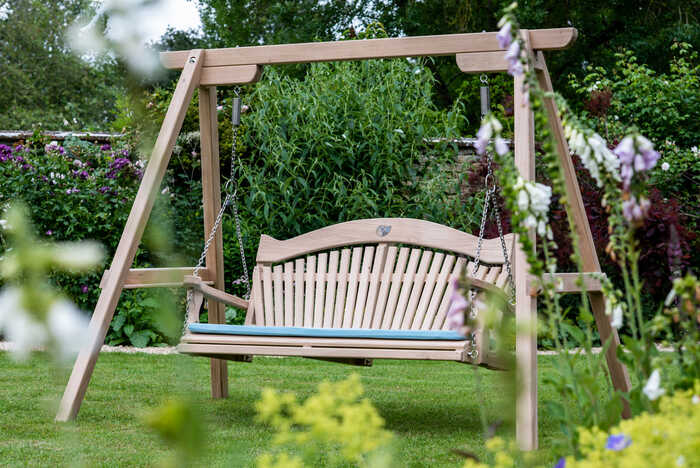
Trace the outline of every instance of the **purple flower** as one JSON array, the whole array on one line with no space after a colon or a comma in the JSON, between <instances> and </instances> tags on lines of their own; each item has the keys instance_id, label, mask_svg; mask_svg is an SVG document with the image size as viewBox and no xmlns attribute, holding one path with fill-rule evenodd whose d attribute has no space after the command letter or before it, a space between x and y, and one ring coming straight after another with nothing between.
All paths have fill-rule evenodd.
<instances>
[{"instance_id":1,"label":"purple flower","mask_svg":"<svg viewBox=\"0 0 700 468\"><path fill-rule=\"evenodd\" d=\"M620 173L623 184L623 188L627 190L635 173L649 170L655 166L660 156L658 152L654 150L653 145L649 140L639 134L637 137L628 136L623 139L613 151L620 158Z\"/></svg>"},{"instance_id":2,"label":"purple flower","mask_svg":"<svg viewBox=\"0 0 700 468\"><path fill-rule=\"evenodd\" d=\"M458 283L455 278L452 282L453 292L450 301L450 305L446 317L448 326L450 329L458 331L464 326L464 312L468 305L466 298L460 293Z\"/></svg>"},{"instance_id":3,"label":"purple flower","mask_svg":"<svg viewBox=\"0 0 700 468\"><path fill-rule=\"evenodd\" d=\"M26 163L21 166L22 170L32 170L33 168L34 167L30 164Z\"/></svg>"},{"instance_id":4,"label":"purple flower","mask_svg":"<svg viewBox=\"0 0 700 468\"><path fill-rule=\"evenodd\" d=\"M78 193L81 191L75 187L65 190L67 191L65 192L70 195L71 194Z\"/></svg>"},{"instance_id":5,"label":"purple flower","mask_svg":"<svg viewBox=\"0 0 700 468\"><path fill-rule=\"evenodd\" d=\"M558 461L554 466L553 468L565 468L566 464L566 460L565 457L561 457Z\"/></svg>"},{"instance_id":6,"label":"purple flower","mask_svg":"<svg viewBox=\"0 0 700 468\"><path fill-rule=\"evenodd\" d=\"M125 157L129 155L129 151L127 149L123 149L122 151L121 149L121 155Z\"/></svg>"},{"instance_id":7,"label":"purple flower","mask_svg":"<svg viewBox=\"0 0 700 468\"><path fill-rule=\"evenodd\" d=\"M111 145L109 144L105 144L100 147L101 151L110 151L111 149Z\"/></svg>"},{"instance_id":8,"label":"purple flower","mask_svg":"<svg viewBox=\"0 0 700 468\"><path fill-rule=\"evenodd\" d=\"M45 234L48 236L51 236L53 233L53 231L49 229L50 230L47 230Z\"/></svg>"},{"instance_id":9,"label":"purple flower","mask_svg":"<svg viewBox=\"0 0 700 468\"><path fill-rule=\"evenodd\" d=\"M497 34L497 38L499 43L500 48L505 49L509 47L511 43L512 39L511 30L512 32L512 26L510 22L506 22Z\"/></svg>"},{"instance_id":10,"label":"purple flower","mask_svg":"<svg viewBox=\"0 0 700 468\"><path fill-rule=\"evenodd\" d=\"M49 178L44 175L41 176L42 181L47 182L49 182Z\"/></svg>"},{"instance_id":11,"label":"purple flower","mask_svg":"<svg viewBox=\"0 0 700 468\"><path fill-rule=\"evenodd\" d=\"M82 285L81 287L81 291L83 294L87 294L89 290L88 286L86 285Z\"/></svg>"},{"instance_id":12,"label":"purple flower","mask_svg":"<svg viewBox=\"0 0 700 468\"><path fill-rule=\"evenodd\" d=\"M637 224L642 222L646 216L650 207L650 201L643 197L640 197L639 203L634 195L630 195L630 199L622 201L623 215L629 222Z\"/></svg>"},{"instance_id":13,"label":"purple flower","mask_svg":"<svg viewBox=\"0 0 700 468\"><path fill-rule=\"evenodd\" d=\"M14 160L18 163L22 163L24 162L24 158L23 157L19 155L15 155L14 158Z\"/></svg>"},{"instance_id":14,"label":"purple flower","mask_svg":"<svg viewBox=\"0 0 700 468\"><path fill-rule=\"evenodd\" d=\"M612 434L608 437L605 448L609 450L618 451L622 450L628 447L632 442L630 438L624 434Z\"/></svg>"},{"instance_id":15,"label":"purple flower","mask_svg":"<svg viewBox=\"0 0 700 468\"><path fill-rule=\"evenodd\" d=\"M103 186L98 189L98 191L101 193L106 193L110 191L110 188L106 186Z\"/></svg>"},{"instance_id":16,"label":"purple flower","mask_svg":"<svg viewBox=\"0 0 700 468\"><path fill-rule=\"evenodd\" d=\"M520 45L518 41L513 41L510 45L505 55L505 57L509 64L508 73L513 76L517 76L523 74L523 68L522 64L520 60Z\"/></svg>"},{"instance_id":17,"label":"purple flower","mask_svg":"<svg viewBox=\"0 0 700 468\"><path fill-rule=\"evenodd\" d=\"M492 125L488 122L482 125L477 133L477 140L473 143L478 155L483 155L485 152L493 132Z\"/></svg>"}]
</instances>

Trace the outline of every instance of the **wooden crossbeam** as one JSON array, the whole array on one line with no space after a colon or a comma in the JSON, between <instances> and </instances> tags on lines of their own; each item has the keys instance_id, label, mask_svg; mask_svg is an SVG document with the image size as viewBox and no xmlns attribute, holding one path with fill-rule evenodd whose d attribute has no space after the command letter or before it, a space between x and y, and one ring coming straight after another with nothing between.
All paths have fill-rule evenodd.
<instances>
[{"instance_id":1,"label":"wooden crossbeam","mask_svg":"<svg viewBox=\"0 0 700 468\"><path fill-rule=\"evenodd\" d=\"M178 287L183 286L183 280L185 276L193 275L194 267L174 267L172 268L149 268L129 269L125 278L123 288L128 289L166 287ZM199 271L199 276L205 284L211 284L213 276L210 271L205 268ZM108 268L103 274L100 284L100 288L105 288L108 283L111 272Z\"/></svg>"},{"instance_id":2,"label":"wooden crossbeam","mask_svg":"<svg viewBox=\"0 0 700 468\"><path fill-rule=\"evenodd\" d=\"M557 273L545 275L546 280L553 282L558 293L573 293L585 291L588 292L600 292L602 288L601 280L597 277L602 273ZM530 294L541 294L541 286L536 278L530 276L528 283L528 290Z\"/></svg>"},{"instance_id":3,"label":"wooden crossbeam","mask_svg":"<svg viewBox=\"0 0 700 468\"><path fill-rule=\"evenodd\" d=\"M454 55L463 53L501 51L497 38L497 32L474 33L344 41L303 43L215 49L208 49L204 61L204 68L240 65L265 65L304 63L328 61L359 60L377 58L389 58ZM555 50L567 48L576 40L577 32L575 28L533 29L531 35L532 48L536 50ZM188 57L189 51L176 51L174 52L162 52L160 56L162 64L169 69L181 69Z\"/></svg>"}]
</instances>

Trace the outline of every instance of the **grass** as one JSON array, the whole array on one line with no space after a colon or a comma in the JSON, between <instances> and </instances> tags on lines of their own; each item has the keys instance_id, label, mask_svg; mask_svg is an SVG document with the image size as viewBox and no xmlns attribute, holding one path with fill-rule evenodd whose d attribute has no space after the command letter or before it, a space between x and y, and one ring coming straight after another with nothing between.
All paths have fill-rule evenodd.
<instances>
[{"instance_id":1,"label":"grass","mask_svg":"<svg viewBox=\"0 0 700 468\"><path fill-rule=\"evenodd\" d=\"M252 364L229 363L230 398L214 401L209 398L209 360L175 355L101 354L76 423L62 424L53 422L57 402L67 379L67 371L58 371L47 363L45 356L39 355L22 364L14 363L6 352L0 355L0 465L16 466L153 466L169 454L166 445L142 424L140 416L169 397L182 397L190 399L204 419L207 431L205 455L201 466L252 466L256 457L267 449L272 435L267 427L255 421L254 403L265 386L292 391L304 398L312 393L323 379L339 380L354 372L359 373L368 397L386 420L386 427L395 434L393 450L399 466L413 467L434 466L460 466L464 460L450 452L454 448L465 448L481 456L483 444L479 408L483 409L489 421L507 419L497 432L506 435L514 433L501 373L480 369L477 377L471 367L456 363L416 361L375 361L374 367L362 368L296 358L256 358ZM542 405L544 401L557 398L551 388L540 387L540 433L541 455L544 460L554 460L551 443L557 431ZM540 378L554 363L554 356L539 356Z\"/></svg>"}]
</instances>

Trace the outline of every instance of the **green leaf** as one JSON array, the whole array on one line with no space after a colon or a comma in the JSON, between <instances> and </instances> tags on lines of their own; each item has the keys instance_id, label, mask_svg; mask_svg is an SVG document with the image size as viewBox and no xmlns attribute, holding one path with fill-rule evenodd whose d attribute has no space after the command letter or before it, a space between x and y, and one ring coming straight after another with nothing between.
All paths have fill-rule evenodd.
<instances>
[{"instance_id":1,"label":"green leaf","mask_svg":"<svg viewBox=\"0 0 700 468\"><path fill-rule=\"evenodd\" d=\"M123 328L124 333L129 337L131 337L134 332L134 325L132 324L127 324L129 325L125 325Z\"/></svg>"},{"instance_id":2,"label":"green leaf","mask_svg":"<svg viewBox=\"0 0 700 468\"><path fill-rule=\"evenodd\" d=\"M143 348L147 346L149 342L152 333L148 330L142 330L134 333L130 335L130 341L132 345L138 348Z\"/></svg>"}]
</instances>

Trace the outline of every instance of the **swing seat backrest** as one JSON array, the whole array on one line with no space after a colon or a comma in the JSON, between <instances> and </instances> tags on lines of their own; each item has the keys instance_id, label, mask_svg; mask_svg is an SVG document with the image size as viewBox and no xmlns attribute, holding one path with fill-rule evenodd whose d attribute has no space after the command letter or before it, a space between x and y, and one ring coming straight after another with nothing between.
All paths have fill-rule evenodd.
<instances>
[{"instance_id":1,"label":"swing seat backrest","mask_svg":"<svg viewBox=\"0 0 700 468\"><path fill-rule=\"evenodd\" d=\"M351 221L330 226L283 241L262 234L257 254L250 304L246 316L246 325L324 328L362 328L366 329L447 330L446 317L452 291L452 279L460 276L466 267L468 275L502 288L506 286L507 276L500 238L483 240L478 271L472 276L478 241L477 237L449 227L423 220L400 218L380 218ZM505 235L506 248L510 259L513 243L513 234Z\"/></svg>"}]
</instances>

